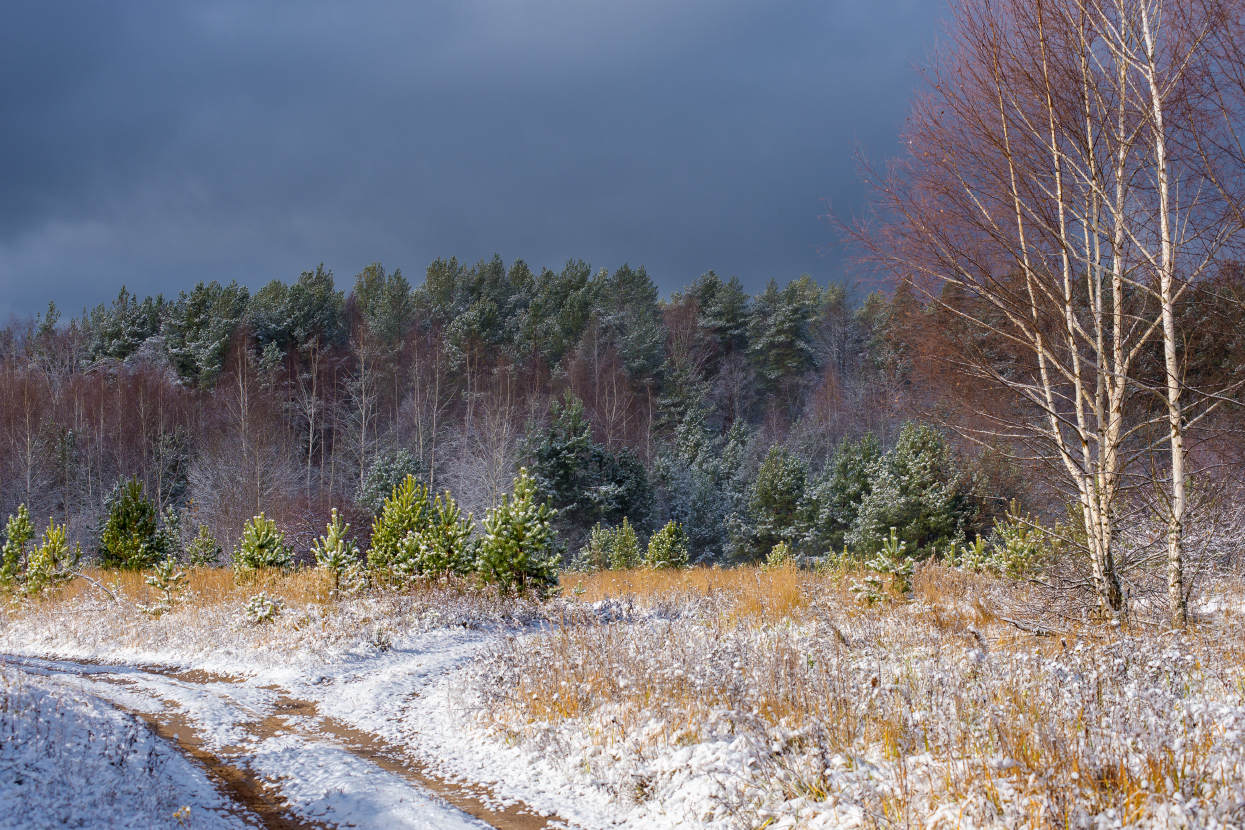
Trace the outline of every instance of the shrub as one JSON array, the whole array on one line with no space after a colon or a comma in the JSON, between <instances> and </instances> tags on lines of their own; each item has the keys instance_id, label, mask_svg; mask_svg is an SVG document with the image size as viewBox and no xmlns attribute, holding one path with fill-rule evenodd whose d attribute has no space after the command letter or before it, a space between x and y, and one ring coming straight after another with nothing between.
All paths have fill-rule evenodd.
<instances>
[{"instance_id":1,"label":"shrub","mask_svg":"<svg viewBox=\"0 0 1245 830\"><path fill-rule=\"evenodd\" d=\"M897 597L904 597L911 593L915 562L911 556L905 556L907 544L899 538L895 527L891 527L889 537L883 543L875 556L863 564L872 572L861 582L856 580L850 589L869 605Z\"/></svg>"},{"instance_id":2,"label":"shrub","mask_svg":"<svg viewBox=\"0 0 1245 830\"><path fill-rule=\"evenodd\" d=\"M654 569L679 569L687 567L689 556L687 535L679 523L670 521L650 538L644 562L645 566Z\"/></svg>"},{"instance_id":3,"label":"shrub","mask_svg":"<svg viewBox=\"0 0 1245 830\"><path fill-rule=\"evenodd\" d=\"M641 563L640 549L637 534L628 520L624 518L621 525L614 527L606 527L598 523L592 530L588 543L580 552L572 566L577 570L628 569L638 567Z\"/></svg>"},{"instance_id":4,"label":"shrub","mask_svg":"<svg viewBox=\"0 0 1245 830\"><path fill-rule=\"evenodd\" d=\"M550 524L555 512L543 503L537 501L535 484L525 469L521 469L514 483L512 496L503 496L501 503L488 512L484 522L485 535L480 549L479 570L482 582L496 585L504 593L530 591L542 595L556 584L557 558L553 545L554 532Z\"/></svg>"},{"instance_id":5,"label":"shrub","mask_svg":"<svg viewBox=\"0 0 1245 830\"><path fill-rule=\"evenodd\" d=\"M384 500L380 513L374 521L370 548L368 552L368 567L374 571L385 572L392 568L400 554L401 548L408 533L422 534L429 521L430 507L427 488L412 475L408 475L392 491L390 496Z\"/></svg>"},{"instance_id":6,"label":"shrub","mask_svg":"<svg viewBox=\"0 0 1245 830\"><path fill-rule=\"evenodd\" d=\"M101 567L139 570L150 568L164 556L169 546L166 534L161 531L155 506L143 494L142 486L135 477L127 482L120 482L105 500L106 520L99 539L99 563Z\"/></svg>"},{"instance_id":7,"label":"shrub","mask_svg":"<svg viewBox=\"0 0 1245 830\"><path fill-rule=\"evenodd\" d=\"M275 620L283 610L284 604L283 600L277 597L269 597L266 592L262 592L250 598L243 610L243 617L252 625L258 625Z\"/></svg>"},{"instance_id":8,"label":"shrub","mask_svg":"<svg viewBox=\"0 0 1245 830\"><path fill-rule=\"evenodd\" d=\"M324 569L332 575L334 591L341 591L342 577L353 569L357 569L360 552L358 547L347 538L350 531L349 523L343 524L336 508L332 508L331 521L326 526L326 533L313 544L312 551L317 567Z\"/></svg>"},{"instance_id":9,"label":"shrub","mask_svg":"<svg viewBox=\"0 0 1245 830\"><path fill-rule=\"evenodd\" d=\"M275 522L261 513L246 524L239 544L234 552L233 563L235 569L243 571L272 568L289 569L293 563L292 551L285 545L284 535L278 530Z\"/></svg>"}]
</instances>

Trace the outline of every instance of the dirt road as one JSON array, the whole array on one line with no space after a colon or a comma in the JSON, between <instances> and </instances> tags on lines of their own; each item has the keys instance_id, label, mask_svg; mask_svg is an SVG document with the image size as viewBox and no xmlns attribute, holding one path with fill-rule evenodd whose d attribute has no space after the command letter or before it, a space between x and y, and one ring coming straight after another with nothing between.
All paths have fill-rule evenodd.
<instances>
[{"instance_id":1,"label":"dirt road","mask_svg":"<svg viewBox=\"0 0 1245 830\"><path fill-rule=\"evenodd\" d=\"M254 686L243 678L197 672L179 672L150 667L108 666L78 662L3 656L5 664L23 671L60 679L143 719L157 733L204 767L247 820L265 828L304 828L371 827L449 830L492 827L501 830L544 830L551 822L520 804L499 804L487 790L438 777L403 748L320 713L315 702L297 699L276 686Z\"/></svg>"}]
</instances>

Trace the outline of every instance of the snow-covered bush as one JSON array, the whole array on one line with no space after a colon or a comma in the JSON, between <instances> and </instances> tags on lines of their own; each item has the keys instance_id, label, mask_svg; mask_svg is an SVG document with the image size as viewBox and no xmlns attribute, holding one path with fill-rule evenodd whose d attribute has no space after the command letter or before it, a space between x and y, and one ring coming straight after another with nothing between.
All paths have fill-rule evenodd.
<instances>
[{"instance_id":1,"label":"snow-covered bush","mask_svg":"<svg viewBox=\"0 0 1245 830\"><path fill-rule=\"evenodd\" d=\"M785 542L781 542L775 545L767 557L762 569L769 571L796 566L795 558L790 547Z\"/></svg>"},{"instance_id":2,"label":"snow-covered bush","mask_svg":"<svg viewBox=\"0 0 1245 830\"><path fill-rule=\"evenodd\" d=\"M687 537L680 523L670 521L650 538L644 561L645 567L656 569L674 568L678 569L687 567L689 558Z\"/></svg>"},{"instance_id":3,"label":"snow-covered bush","mask_svg":"<svg viewBox=\"0 0 1245 830\"><path fill-rule=\"evenodd\" d=\"M246 621L252 625L258 625L275 620L281 613L284 607L284 601L278 597L270 597L266 592L262 592L249 599L242 611L242 615Z\"/></svg>"},{"instance_id":4,"label":"snow-covered bush","mask_svg":"<svg viewBox=\"0 0 1245 830\"><path fill-rule=\"evenodd\" d=\"M26 547L33 538L34 530L29 518L29 514L25 504L20 504L16 514L9 516L6 527L6 541L0 554L3 558L0 562L0 583L5 587L10 587L21 580L25 569L27 554Z\"/></svg>"},{"instance_id":5,"label":"snow-covered bush","mask_svg":"<svg viewBox=\"0 0 1245 830\"><path fill-rule=\"evenodd\" d=\"M538 594L546 593L557 581L558 557L553 545L554 533L551 522L555 512L537 499L534 481L525 469L521 469L514 482L512 495L502 497L502 501L487 514L484 523L485 534L480 548L478 568L483 583L495 585L503 594L532 592Z\"/></svg>"},{"instance_id":6,"label":"snow-covered bush","mask_svg":"<svg viewBox=\"0 0 1245 830\"><path fill-rule=\"evenodd\" d=\"M250 571L258 569L287 569L293 566L293 553L285 544L284 534L279 531L274 520L268 519L262 512L245 525L242 537L234 553L234 569L241 571Z\"/></svg>"}]
</instances>

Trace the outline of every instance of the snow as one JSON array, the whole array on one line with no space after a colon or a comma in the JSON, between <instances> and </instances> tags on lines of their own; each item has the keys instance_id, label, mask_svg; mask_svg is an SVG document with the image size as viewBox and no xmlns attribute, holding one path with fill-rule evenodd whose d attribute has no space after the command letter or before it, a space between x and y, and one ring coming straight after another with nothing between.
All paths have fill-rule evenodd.
<instances>
[{"instance_id":1,"label":"snow","mask_svg":"<svg viewBox=\"0 0 1245 830\"><path fill-rule=\"evenodd\" d=\"M0 711L0 827L25 828L166 828L179 826L207 830L231 830L248 826L216 790L204 772L130 716L120 712L97 699L56 681L0 665L3 701Z\"/></svg>"},{"instance_id":2,"label":"snow","mask_svg":"<svg viewBox=\"0 0 1245 830\"><path fill-rule=\"evenodd\" d=\"M1166 635L1107 638L1090 647L1078 640L1044 650L996 646L1006 628L944 632L921 621L929 607L864 610L826 598L826 619L716 629L709 606L622 611L616 604L577 608L580 622L562 630L538 618L480 618L445 607L386 615L381 604L353 612L353 630L326 610L305 612L301 630L337 632L320 640L284 629L289 618L263 629L231 628L198 635L141 621L113 640L92 628L23 621L0 630L0 649L22 657L21 667L134 711L177 714L214 750L270 783L294 814L333 826L478 828L485 826L432 796L414 779L383 767L342 740L326 720L375 736L393 751L497 808L518 802L569 827L717 830L770 821L770 827L849 828L876 823L876 809L903 796L914 821L928 827L1014 826L1052 809L1052 793L1077 789L1075 769L1033 770L1022 755L985 745L997 734L986 728L1001 704L1020 696L1031 702L1022 727L1066 744L1080 759L1141 769L1148 759L1183 751L1209 790L1134 793L1146 811L1130 824L1082 801L1067 815L1087 827L1232 827L1245 812L1245 711L1239 666L1207 672L1205 661L1222 659ZM901 740L922 739L896 763L893 751L865 733L855 744L822 731L829 716L812 701L803 724L760 719L769 667L789 665L793 655L812 688L834 690L844 718L889 723ZM576 715L550 719L524 709L517 689L542 677L570 677L578 664L612 689L583 687ZM230 675L173 676L140 668L139 663ZM94 665L37 659L49 655L131 665ZM577 637L589 658L576 657Z\"/></svg>"}]
</instances>

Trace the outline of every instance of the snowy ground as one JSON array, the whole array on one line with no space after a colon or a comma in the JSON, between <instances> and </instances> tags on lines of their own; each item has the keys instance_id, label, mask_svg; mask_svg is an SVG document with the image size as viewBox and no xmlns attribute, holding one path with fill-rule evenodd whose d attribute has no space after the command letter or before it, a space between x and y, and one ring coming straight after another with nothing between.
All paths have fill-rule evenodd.
<instances>
[{"instance_id":1,"label":"snowy ground","mask_svg":"<svg viewBox=\"0 0 1245 830\"><path fill-rule=\"evenodd\" d=\"M543 609L485 606L454 598L360 599L288 613L268 627L243 625L231 605L200 607L153 620L118 606L71 614L62 607L29 608L0 625L0 649L18 667L154 718L184 723L209 751L261 779L293 814L329 827L482 827L438 795L499 827L662 828L869 827L899 823L929 827L1238 827L1245 823L1245 678L1240 616L1225 616L1191 639L1171 632L1094 633L1034 638L984 611L977 583L933 586L911 604L864 609L841 587L792 579L794 600L776 582L743 599L712 591L628 603L560 601ZM759 617L739 617L744 600L770 604Z\"/></svg>"},{"instance_id":2,"label":"snowy ground","mask_svg":"<svg viewBox=\"0 0 1245 830\"><path fill-rule=\"evenodd\" d=\"M52 679L0 665L0 828L160 828L179 827L224 830L249 826L233 805L218 793L203 771L133 718L91 696Z\"/></svg>"}]
</instances>

